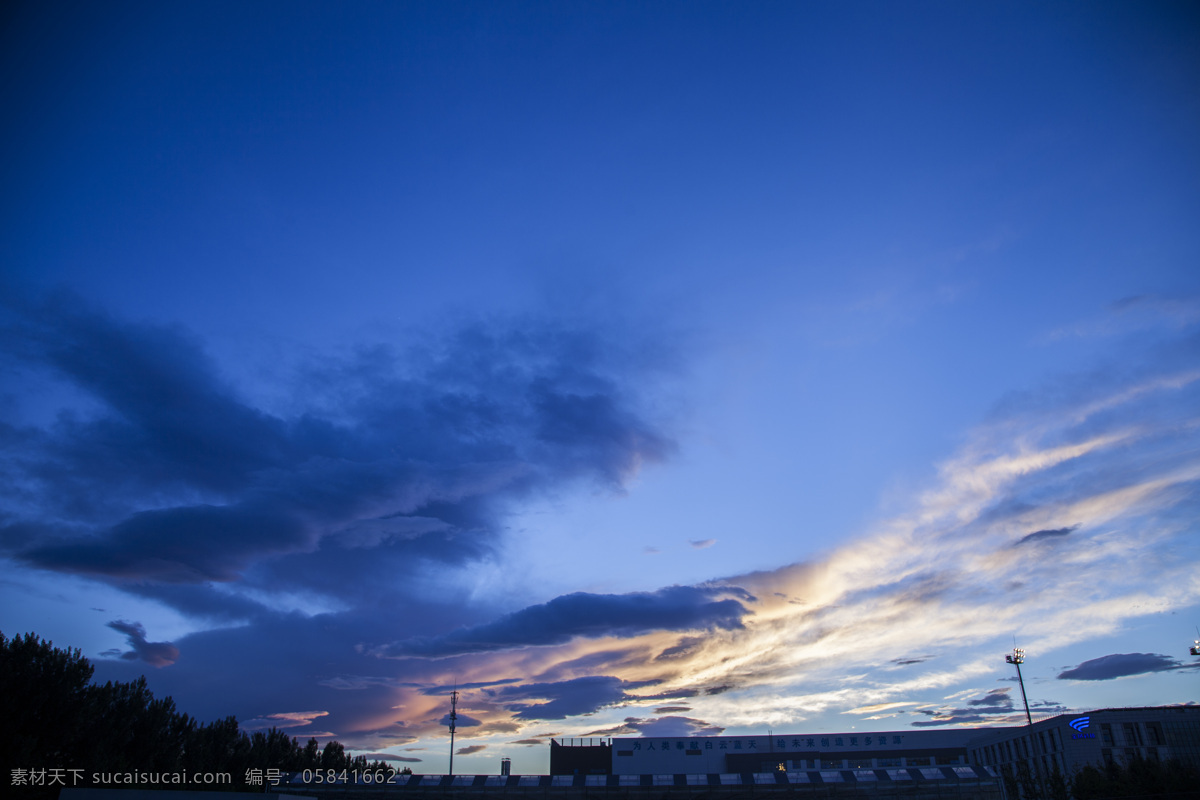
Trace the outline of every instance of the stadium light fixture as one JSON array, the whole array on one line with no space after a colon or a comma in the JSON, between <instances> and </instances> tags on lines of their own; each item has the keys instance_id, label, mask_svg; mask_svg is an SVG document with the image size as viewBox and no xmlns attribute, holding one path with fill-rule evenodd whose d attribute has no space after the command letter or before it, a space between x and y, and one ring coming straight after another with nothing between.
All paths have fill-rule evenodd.
<instances>
[{"instance_id":1,"label":"stadium light fixture","mask_svg":"<svg viewBox=\"0 0 1200 800\"><path fill-rule=\"evenodd\" d=\"M1006 662L1015 665L1016 667L1027 719L1027 724L1032 726L1032 722L1022 676L1020 666L1024 661L1024 649L1014 647L1013 653L1006 656Z\"/></svg>"}]
</instances>

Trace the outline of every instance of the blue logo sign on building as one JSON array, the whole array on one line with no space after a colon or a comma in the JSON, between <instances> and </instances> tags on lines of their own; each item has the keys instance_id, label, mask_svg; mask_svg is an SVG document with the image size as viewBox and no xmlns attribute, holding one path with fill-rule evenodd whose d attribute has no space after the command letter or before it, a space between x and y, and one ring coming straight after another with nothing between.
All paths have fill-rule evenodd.
<instances>
[{"instance_id":1,"label":"blue logo sign on building","mask_svg":"<svg viewBox=\"0 0 1200 800\"><path fill-rule=\"evenodd\" d=\"M1072 739L1095 739L1095 733L1084 733L1083 731L1090 726L1090 716L1083 716L1069 722L1069 726L1077 732L1071 736Z\"/></svg>"}]
</instances>

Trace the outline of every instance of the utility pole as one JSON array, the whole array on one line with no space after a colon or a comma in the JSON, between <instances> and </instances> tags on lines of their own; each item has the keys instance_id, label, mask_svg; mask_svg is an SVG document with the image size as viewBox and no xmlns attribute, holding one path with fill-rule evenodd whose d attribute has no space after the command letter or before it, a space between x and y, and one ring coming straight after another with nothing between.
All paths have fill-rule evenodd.
<instances>
[{"instance_id":1,"label":"utility pole","mask_svg":"<svg viewBox=\"0 0 1200 800\"><path fill-rule=\"evenodd\" d=\"M1016 666L1020 686L1028 725L1032 725L1032 722L1020 667L1024 660L1024 649L1014 647L1012 655L1006 655L1006 662Z\"/></svg>"},{"instance_id":2,"label":"utility pole","mask_svg":"<svg viewBox=\"0 0 1200 800\"><path fill-rule=\"evenodd\" d=\"M454 739L455 735L457 714L456 716L456 707L459 694L456 689L451 692L451 700L452 706L449 718L450 744L449 767L449 775L453 776Z\"/></svg>"}]
</instances>

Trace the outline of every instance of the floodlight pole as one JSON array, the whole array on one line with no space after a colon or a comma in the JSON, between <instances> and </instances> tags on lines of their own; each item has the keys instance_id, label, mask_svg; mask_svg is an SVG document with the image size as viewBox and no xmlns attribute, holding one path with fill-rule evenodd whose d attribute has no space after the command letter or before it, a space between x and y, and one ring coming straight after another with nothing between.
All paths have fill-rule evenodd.
<instances>
[{"instance_id":1,"label":"floodlight pole","mask_svg":"<svg viewBox=\"0 0 1200 800\"><path fill-rule=\"evenodd\" d=\"M1006 662L1016 666L1020 686L1028 725L1032 726L1032 722L1025 690L1021 673L1020 666L1024 659L1024 650L1020 648L1014 648L1012 655L1006 655Z\"/></svg>"},{"instance_id":2,"label":"floodlight pole","mask_svg":"<svg viewBox=\"0 0 1200 800\"><path fill-rule=\"evenodd\" d=\"M454 742L457 716L456 711L457 700L459 694L457 690L453 690L451 696L452 708L449 717L450 745L449 764L449 775L454 776L453 768Z\"/></svg>"}]
</instances>

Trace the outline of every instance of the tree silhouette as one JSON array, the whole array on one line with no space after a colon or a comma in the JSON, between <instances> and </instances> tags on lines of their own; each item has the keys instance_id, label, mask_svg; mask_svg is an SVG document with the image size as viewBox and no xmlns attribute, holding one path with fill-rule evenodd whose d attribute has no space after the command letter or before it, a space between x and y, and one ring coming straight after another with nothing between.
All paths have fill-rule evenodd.
<instances>
[{"instance_id":1,"label":"tree silhouette","mask_svg":"<svg viewBox=\"0 0 1200 800\"><path fill-rule=\"evenodd\" d=\"M14 770L78 770L66 785L88 786L93 773L230 773L232 783L171 785L172 789L244 790L252 770L265 779L268 771L280 773L314 770L392 771L384 761L368 762L364 756L350 757L341 743L331 740L322 749L314 737L304 746L277 728L249 734L241 730L234 715L202 725L176 708L172 698L155 699L143 676L129 683L91 684L94 669L78 650L62 650L31 633L8 640L0 633L0 759L10 783ZM20 797L36 800L56 798L61 786L45 784L14 786Z\"/></svg>"}]
</instances>

